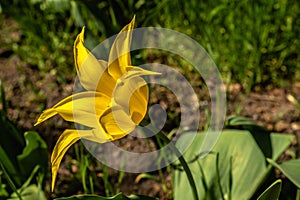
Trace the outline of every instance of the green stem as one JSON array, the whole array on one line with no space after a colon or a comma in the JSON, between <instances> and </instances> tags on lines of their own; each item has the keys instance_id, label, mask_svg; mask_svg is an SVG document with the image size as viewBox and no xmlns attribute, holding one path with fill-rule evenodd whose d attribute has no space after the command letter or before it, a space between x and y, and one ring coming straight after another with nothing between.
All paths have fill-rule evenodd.
<instances>
[{"instance_id":1,"label":"green stem","mask_svg":"<svg viewBox=\"0 0 300 200\"><path fill-rule=\"evenodd\" d=\"M222 189L220 176L219 167L219 153L217 153L216 156L216 176L218 188L221 194L221 196L222 200L225 200L224 195L224 193Z\"/></svg>"},{"instance_id":2,"label":"green stem","mask_svg":"<svg viewBox=\"0 0 300 200\"><path fill-rule=\"evenodd\" d=\"M15 185L9 175L6 170L2 164L1 162L0 165L0 166L8 182L8 183L13 191L15 192L19 199L20 200L22 200L22 198Z\"/></svg>"},{"instance_id":3,"label":"green stem","mask_svg":"<svg viewBox=\"0 0 300 200\"><path fill-rule=\"evenodd\" d=\"M196 185L189 167L182 154L181 153L176 147L170 140L170 139L161 132L159 132L158 131L157 136L161 139L166 143L170 145L171 149L175 154L178 158L187 176L189 182L192 189L192 192L195 200L197 200L199 199L196 187Z\"/></svg>"}]
</instances>

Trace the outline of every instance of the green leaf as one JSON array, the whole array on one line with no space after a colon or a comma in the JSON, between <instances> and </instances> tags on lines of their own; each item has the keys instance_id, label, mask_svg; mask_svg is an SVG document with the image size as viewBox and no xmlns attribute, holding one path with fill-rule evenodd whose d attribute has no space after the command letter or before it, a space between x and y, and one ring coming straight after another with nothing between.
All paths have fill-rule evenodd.
<instances>
[{"instance_id":1,"label":"green leaf","mask_svg":"<svg viewBox=\"0 0 300 200\"><path fill-rule=\"evenodd\" d=\"M17 158L15 157L21 153L24 146L24 139L22 135L21 134L12 123L13 122L9 121L6 117L1 117L0 120L0 149L0 160L6 169L10 174L16 174L13 172L18 171L18 170ZM2 157L5 153L6 156ZM15 167L11 167L12 164ZM9 162L7 161L10 160Z\"/></svg>"},{"instance_id":2,"label":"green leaf","mask_svg":"<svg viewBox=\"0 0 300 200\"><path fill-rule=\"evenodd\" d=\"M2 196L3 197L8 197L9 195L5 188L6 188L6 185L5 184L1 184L0 187L0 200Z\"/></svg>"},{"instance_id":3,"label":"green leaf","mask_svg":"<svg viewBox=\"0 0 300 200\"><path fill-rule=\"evenodd\" d=\"M244 125L258 126L256 122L249 118L238 116L229 116L226 121L225 125L228 127L233 126L246 126Z\"/></svg>"},{"instance_id":4,"label":"green leaf","mask_svg":"<svg viewBox=\"0 0 300 200\"><path fill-rule=\"evenodd\" d=\"M0 81L0 102L2 105L2 109L0 112L0 162L10 176L13 180L13 182L19 186L21 185L21 177L16 176L19 172L16 156L21 153L24 146L24 139L14 124L7 118L7 114L5 96L3 84L1 80Z\"/></svg>"},{"instance_id":5,"label":"green leaf","mask_svg":"<svg viewBox=\"0 0 300 200\"><path fill-rule=\"evenodd\" d=\"M300 188L300 159L291 160L284 162L280 163L282 164L277 164L274 160L267 158L267 161L273 166L277 168L293 183L299 188Z\"/></svg>"},{"instance_id":6,"label":"green leaf","mask_svg":"<svg viewBox=\"0 0 300 200\"><path fill-rule=\"evenodd\" d=\"M273 152L272 151L271 143L270 132L268 131L263 127L257 124L256 122L249 118L238 116L229 116L227 120L226 125L227 127L232 128L237 128L243 130L247 130L251 133L255 140L258 145L266 157L272 157Z\"/></svg>"},{"instance_id":7,"label":"green leaf","mask_svg":"<svg viewBox=\"0 0 300 200\"><path fill-rule=\"evenodd\" d=\"M36 200L34 199L41 200L47 200L47 199L44 192L43 193L42 189L37 186L38 185L31 185L25 188L20 189L19 192L22 198L22 200ZM19 198L16 193L13 193L9 199L7 200L19 200Z\"/></svg>"},{"instance_id":8,"label":"green leaf","mask_svg":"<svg viewBox=\"0 0 300 200\"><path fill-rule=\"evenodd\" d=\"M129 195L128 198L131 200L158 200L158 198L152 197L141 195L137 195L131 194L133 195Z\"/></svg>"},{"instance_id":9,"label":"green leaf","mask_svg":"<svg viewBox=\"0 0 300 200\"><path fill-rule=\"evenodd\" d=\"M15 185L10 176L6 171L6 170L2 164L1 162L0 165L0 166L5 178L6 178L8 184L12 190L13 191L14 191L17 196L21 199L20 195Z\"/></svg>"},{"instance_id":10,"label":"green leaf","mask_svg":"<svg viewBox=\"0 0 300 200\"><path fill-rule=\"evenodd\" d=\"M157 198L140 195L134 195L126 196L121 193L118 194L112 197L104 197L93 195L78 195L69 197L57 198L54 200L158 200Z\"/></svg>"},{"instance_id":11,"label":"green leaf","mask_svg":"<svg viewBox=\"0 0 300 200\"><path fill-rule=\"evenodd\" d=\"M22 174L27 178L35 167L37 165L38 165L44 169L47 168L48 164L48 159L47 146L45 142L36 132L30 131L29 132L25 132L24 137L25 135L26 144L25 148L23 150L22 154L18 155L17 157L20 168Z\"/></svg>"},{"instance_id":12,"label":"green leaf","mask_svg":"<svg viewBox=\"0 0 300 200\"><path fill-rule=\"evenodd\" d=\"M18 170L10 159L8 155L6 153L2 147L1 145L0 147L0 162L3 166L8 172L10 174L14 174L16 175L18 171Z\"/></svg>"},{"instance_id":13,"label":"green leaf","mask_svg":"<svg viewBox=\"0 0 300 200\"><path fill-rule=\"evenodd\" d=\"M273 184L266 189L257 199L258 200L277 200L279 197L281 189L282 181L280 180L276 180Z\"/></svg>"},{"instance_id":14,"label":"green leaf","mask_svg":"<svg viewBox=\"0 0 300 200\"><path fill-rule=\"evenodd\" d=\"M85 25L84 20L79 10L78 3L79 2L73 1L70 2L71 4L70 3L71 7L71 14L73 18L76 25L80 27L83 27Z\"/></svg>"},{"instance_id":15,"label":"green leaf","mask_svg":"<svg viewBox=\"0 0 300 200\"><path fill-rule=\"evenodd\" d=\"M39 171L40 167L41 166L37 165L35 167L26 181L25 181L20 189L21 189L25 188L29 186L33 178L37 177L37 172Z\"/></svg>"},{"instance_id":16,"label":"green leaf","mask_svg":"<svg viewBox=\"0 0 300 200\"><path fill-rule=\"evenodd\" d=\"M220 136L216 144L210 153L205 158L199 158L195 161L189 164L191 170L195 180L199 195L199 199L219 199L226 198L230 195L232 199L250 199L269 173L271 168L267 163L263 152L256 142L253 136L249 131L237 130L224 130ZM188 199L192 199L192 194L186 176L183 171L175 170L173 178L174 180L174 200ZM277 159L291 143L293 139L293 136L281 134L271 133L270 138L273 159ZM196 135L192 144L184 154L185 160L194 160L201 154L200 150L206 133L200 133ZM216 178L217 177L216 160L216 152L219 152L219 167L218 171L220 175L220 182L224 195L222 198ZM187 133L181 136L178 140L176 146L186 143Z\"/></svg>"}]
</instances>

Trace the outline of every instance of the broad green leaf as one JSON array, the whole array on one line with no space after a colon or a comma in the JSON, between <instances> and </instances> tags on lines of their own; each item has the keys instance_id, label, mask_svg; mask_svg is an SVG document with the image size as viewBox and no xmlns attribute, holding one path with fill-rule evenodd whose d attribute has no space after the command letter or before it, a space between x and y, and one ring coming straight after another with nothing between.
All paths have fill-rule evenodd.
<instances>
[{"instance_id":1,"label":"broad green leaf","mask_svg":"<svg viewBox=\"0 0 300 200\"><path fill-rule=\"evenodd\" d=\"M229 116L226 122L226 127L237 129L236 128L243 130L247 130L251 133L255 140L258 145L263 152L266 158L267 157L272 157L272 149L271 145L270 132L268 131L263 127L259 125L254 121L252 119L239 116Z\"/></svg>"},{"instance_id":2,"label":"broad green leaf","mask_svg":"<svg viewBox=\"0 0 300 200\"><path fill-rule=\"evenodd\" d=\"M18 170L13 163L2 147L1 145L0 147L0 162L6 170L10 174L16 175L18 171Z\"/></svg>"},{"instance_id":3,"label":"broad green leaf","mask_svg":"<svg viewBox=\"0 0 300 200\"><path fill-rule=\"evenodd\" d=\"M257 199L258 200L277 200L279 197L281 189L282 181L280 180L276 180L273 184L266 189Z\"/></svg>"},{"instance_id":4,"label":"broad green leaf","mask_svg":"<svg viewBox=\"0 0 300 200\"><path fill-rule=\"evenodd\" d=\"M26 142L26 146L23 150L22 154L21 154L17 156L19 167L21 171L21 175L22 174L27 178L35 167L37 165L45 169L48 165L48 158L47 147L45 142L36 132L30 131L24 134Z\"/></svg>"},{"instance_id":5,"label":"broad green leaf","mask_svg":"<svg viewBox=\"0 0 300 200\"><path fill-rule=\"evenodd\" d=\"M6 169L8 173L14 176L19 171L17 159L16 157L21 153L23 148L24 148L24 139L17 129L13 126L11 122L6 118L1 117L0 120L0 156L0 161ZM19 180L14 180L19 184L20 184Z\"/></svg>"},{"instance_id":6,"label":"broad green leaf","mask_svg":"<svg viewBox=\"0 0 300 200\"><path fill-rule=\"evenodd\" d=\"M184 154L184 156L187 161L196 160L189 165L195 180L200 199L221 199L221 193L216 179L217 175L216 160L216 153L219 153L218 163L219 163L220 184L225 198L229 196L233 199L250 199L264 180L270 171L271 167L267 163L263 152L256 142L253 136L249 131L235 130L224 130L218 140L211 153L203 158L194 159L199 155L202 143L206 133L201 133L197 134L188 150ZM192 199L192 193L185 173L181 170L175 170L173 178L174 180L174 200L188 199ZM282 153L291 143L293 136L273 133L270 136L272 155L272 159L277 159ZM176 146L185 143L186 138L191 138L184 134L178 139Z\"/></svg>"},{"instance_id":7,"label":"broad green leaf","mask_svg":"<svg viewBox=\"0 0 300 200\"><path fill-rule=\"evenodd\" d=\"M19 190L19 192L22 198L22 200L47 200L47 199L44 192L43 193L42 189L37 186L38 185L31 185L25 188ZM9 199L7 200L19 200L19 198L16 193L13 193Z\"/></svg>"},{"instance_id":8,"label":"broad green leaf","mask_svg":"<svg viewBox=\"0 0 300 200\"><path fill-rule=\"evenodd\" d=\"M24 146L24 138L16 127L7 117L6 105L4 89L4 88L2 83L0 79L0 102L2 105L2 110L0 110L0 162L10 176L13 180L13 182L19 186L21 185L21 177L17 176L19 170L17 162L16 156L21 153Z\"/></svg>"},{"instance_id":9,"label":"broad green leaf","mask_svg":"<svg viewBox=\"0 0 300 200\"><path fill-rule=\"evenodd\" d=\"M268 162L273 166L277 168L293 183L299 188L300 188L300 159L291 160L284 162L280 164L276 163L275 161L271 159L267 159Z\"/></svg>"},{"instance_id":10,"label":"broad green leaf","mask_svg":"<svg viewBox=\"0 0 300 200\"><path fill-rule=\"evenodd\" d=\"M104 197L93 195L78 195L69 197L57 198L54 200L158 200L157 198L140 195L135 195L125 196L124 194L120 193L112 197Z\"/></svg>"}]
</instances>

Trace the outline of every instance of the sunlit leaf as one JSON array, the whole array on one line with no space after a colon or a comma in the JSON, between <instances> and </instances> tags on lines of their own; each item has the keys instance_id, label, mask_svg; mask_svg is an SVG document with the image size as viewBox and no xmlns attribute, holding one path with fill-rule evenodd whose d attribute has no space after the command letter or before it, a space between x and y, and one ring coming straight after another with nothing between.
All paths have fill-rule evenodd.
<instances>
[{"instance_id":1,"label":"sunlit leaf","mask_svg":"<svg viewBox=\"0 0 300 200\"><path fill-rule=\"evenodd\" d=\"M19 192L21 196L22 200L47 200L47 199L44 192L36 185L31 185L27 187L20 190ZM14 192L8 200L19 200L19 198Z\"/></svg>"},{"instance_id":2,"label":"sunlit leaf","mask_svg":"<svg viewBox=\"0 0 300 200\"><path fill-rule=\"evenodd\" d=\"M233 199L250 199L264 180L265 176L270 172L271 168L266 162L265 157L263 153L250 132L238 130L224 130L219 138L217 143L212 150L212 152L203 158L199 158L195 161L189 164L196 183L200 199L221 199L220 191L218 188L216 177L216 153L219 153L219 169L221 186L224 194L223 199L229 196ZM193 197L188 181L184 172L179 170L175 170L174 177L174 200L188 199L192 199ZM277 159L291 143L293 136L273 133L270 136L272 152L272 158ZM199 155L201 147L205 134L203 133L198 133L195 138L189 149L185 152L184 156L187 161L193 160ZM186 135L187 133L181 136L177 142L178 145L186 143ZM203 180L205 180L205 184L203 184Z\"/></svg>"},{"instance_id":3,"label":"sunlit leaf","mask_svg":"<svg viewBox=\"0 0 300 200\"><path fill-rule=\"evenodd\" d=\"M238 116L229 116L226 122L226 127L235 129L248 130L252 135L258 145L263 152L266 158L267 157L272 157L273 152L272 151L271 143L270 132L268 131L263 127L257 124L256 122L249 118Z\"/></svg>"},{"instance_id":4,"label":"sunlit leaf","mask_svg":"<svg viewBox=\"0 0 300 200\"><path fill-rule=\"evenodd\" d=\"M276 180L273 184L266 189L257 199L258 200L277 200L279 197L281 189L282 181L280 180Z\"/></svg>"},{"instance_id":5,"label":"sunlit leaf","mask_svg":"<svg viewBox=\"0 0 300 200\"><path fill-rule=\"evenodd\" d=\"M151 197L140 195L135 195L125 196L124 194L120 193L112 197L104 197L93 195L78 195L69 197L57 198L54 200L158 200L158 198Z\"/></svg>"},{"instance_id":6,"label":"sunlit leaf","mask_svg":"<svg viewBox=\"0 0 300 200\"><path fill-rule=\"evenodd\" d=\"M293 183L299 188L300 188L300 159L291 160L283 162L280 164L276 163L275 161L271 159L267 159L268 162L273 166L277 168Z\"/></svg>"}]
</instances>

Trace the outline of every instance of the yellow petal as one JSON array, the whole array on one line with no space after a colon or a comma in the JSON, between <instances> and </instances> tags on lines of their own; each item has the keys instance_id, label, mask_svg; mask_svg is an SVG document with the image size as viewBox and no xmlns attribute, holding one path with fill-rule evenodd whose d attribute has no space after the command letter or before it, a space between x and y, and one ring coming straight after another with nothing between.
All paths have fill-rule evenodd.
<instances>
[{"instance_id":1,"label":"yellow petal","mask_svg":"<svg viewBox=\"0 0 300 200\"><path fill-rule=\"evenodd\" d=\"M121 77L120 78L121 80L126 79L127 79L139 76L152 75L160 75L161 73L151 71L147 70L144 69L139 67L133 66L127 66L126 69L126 74L125 74Z\"/></svg>"},{"instance_id":2,"label":"yellow petal","mask_svg":"<svg viewBox=\"0 0 300 200\"><path fill-rule=\"evenodd\" d=\"M62 159L65 154L70 147L81 138L89 140L95 142L102 143L107 141L107 139L102 140L101 138L94 136L96 135L92 132L95 130L77 130L67 129L62 133L57 141L52 153L51 157L52 173L52 181L51 188L52 192L54 190L55 182L57 175L58 170Z\"/></svg>"},{"instance_id":3,"label":"yellow petal","mask_svg":"<svg viewBox=\"0 0 300 200\"><path fill-rule=\"evenodd\" d=\"M107 133L112 137L112 141L123 137L133 131L136 125L133 123L130 117L120 106L116 105L112 108L110 108L106 110L103 114L100 119L100 123L105 131Z\"/></svg>"},{"instance_id":4,"label":"yellow petal","mask_svg":"<svg viewBox=\"0 0 300 200\"><path fill-rule=\"evenodd\" d=\"M55 182L57 175L58 169L62 159L66 152L70 147L71 146L80 139L80 137L77 130L70 130L66 129L61 135L57 141L52 153L51 157L52 171L52 181L51 188L52 192L54 190ZM89 131L91 130L86 130Z\"/></svg>"},{"instance_id":5,"label":"yellow petal","mask_svg":"<svg viewBox=\"0 0 300 200\"><path fill-rule=\"evenodd\" d=\"M134 123L138 125L143 119L146 114L147 110L148 102L148 96L149 92L148 90L148 86L146 85L147 86L143 86L136 90L131 97L129 103L130 107L129 108L131 117Z\"/></svg>"},{"instance_id":6,"label":"yellow petal","mask_svg":"<svg viewBox=\"0 0 300 200\"><path fill-rule=\"evenodd\" d=\"M80 67L86 58L90 53L90 52L84 45L84 34L85 28L84 26L81 32L76 38L74 44L74 50L73 48L74 53L74 57L76 68L77 72L78 71Z\"/></svg>"},{"instance_id":7,"label":"yellow petal","mask_svg":"<svg viewBox=\"0 0 300 200\"><path fill-rule=\"evenodd\" d=\"M126 66L132 65L131 64L130 51L130 47L132 35L132 30L134 26L135 20L135 16L130 23L123 28L117 36L111 48L108 61L108 71L111 76L116 80L126 73Z\"/></svg>"},{"instance_id":8,"label":"yellow petal","mask_svg":"<svg viewBox=\"0 0 300 200\"><path fill-rule=\"evenodd\" d=\"M99 80L97 88L97 91L102 93L108 96L109 97L111 97L114 89L116 85L116 80L108 73L108 69L107 69L101 74L101 78ZM99 62L106 62L104 61L100 60Z\"/></svg>"},{"instance_id":9,"label":"yellow petal","mask_svg":"<svg viewBox=\"0 0 300 200\"><path fill-rule=\"evenodd\" d=\"M80 136L84 139L99 143L104 143L110 141L114 140L113 139L113 137L107 133L105 131L100 125L98 128L94 129L92 129L92 134L84 135Z\"/></svg>"},{"instance_id":10,"label":"yellow petal","mask_svg":"<svg viewBox=\"0 0 300 200\"><path fill-rule=\"evenodd\" d=\"M78 77L82 86L87 90L95 91L98 86L98 83L102 74L106 70L107 66L107 62L103 61L99 62L89 50L85 47L84 42L84 29L85 31L84 27L81 32L77 37L74 44L74 58Z\"/></svg>"},{"instance_id":11,"label":"yellow petal","mask_svg":"<svg viewBox=\"0 0 300 200\"><path fill-rule=\"evenodd\" d=\"M36 125L44 121L57 114L59 114L64 120L79 123L86 126L93 127L98 127L99 119L100 116L109 106L111 99L102 93L89 91L85 92L77 93L67 97L61 101L51 108L44 111L39 118Z\"/></svg>"},{"instance_id":12,"label":"yellow petal","mask_svg":"<svg viewBox=\"0 0 300 200\"><path fill-rule=\"evenodd\" d=\"M146 75L157 75L158 73L145 70L140 68L136 67L130 70L123 76L119 80L113 95L114 101L123 108L124 112L131 116L133 121L137 126L141 122L145 115L147 110L148 100L148 87L146 81L139 76Z\"/></svg>"}]
</instances>

